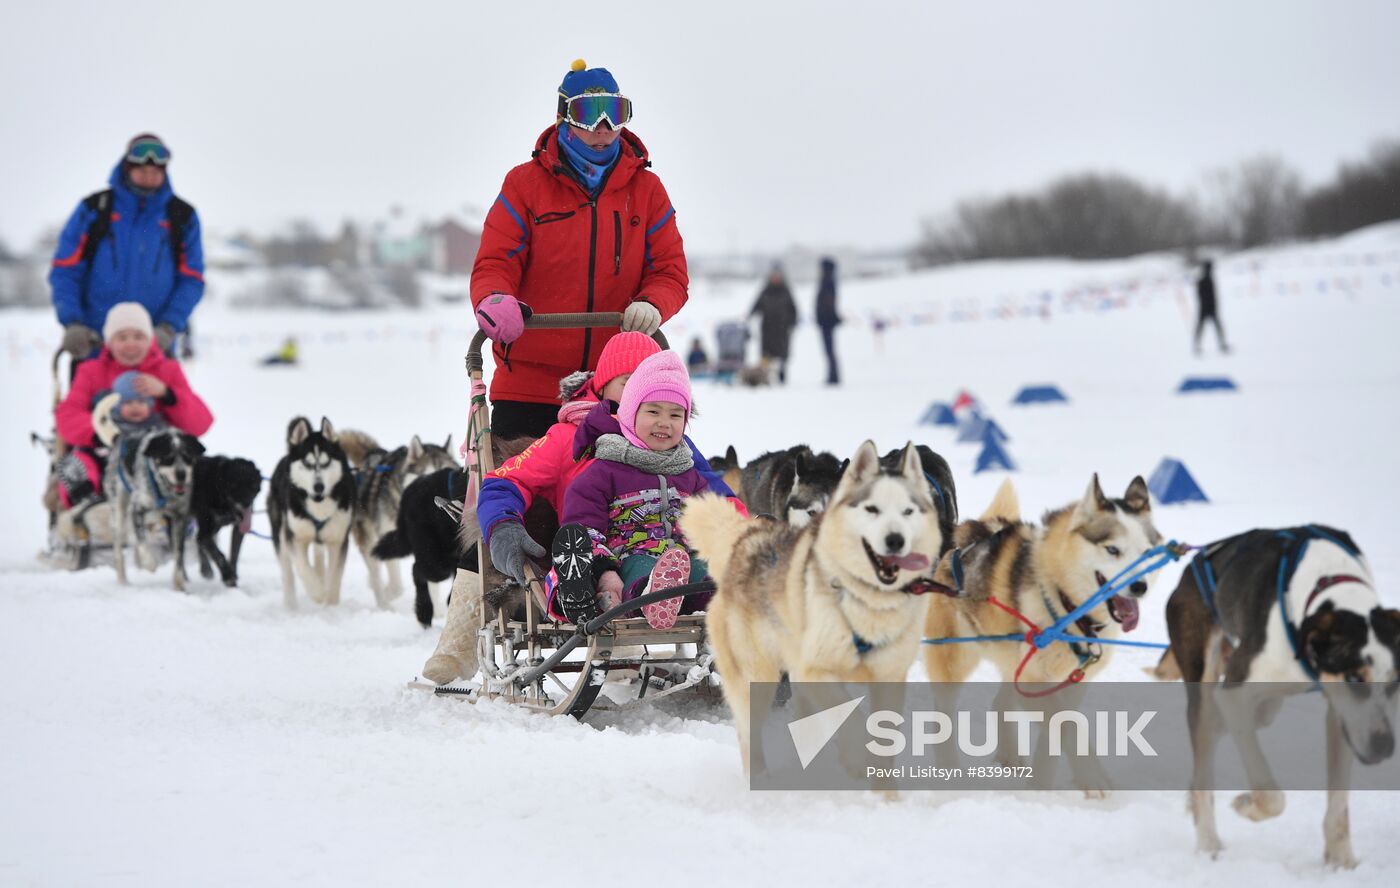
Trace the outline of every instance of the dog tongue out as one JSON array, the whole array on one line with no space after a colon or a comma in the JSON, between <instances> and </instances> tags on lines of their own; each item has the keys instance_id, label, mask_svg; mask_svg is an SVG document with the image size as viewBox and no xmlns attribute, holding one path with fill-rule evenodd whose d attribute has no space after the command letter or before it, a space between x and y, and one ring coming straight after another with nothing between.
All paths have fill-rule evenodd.
<instances>
[{"instance_id":1,"label":"dog tongue out","mask_svg":"<svg viewBox=\"0 0 1400 888\"><path fill-rule=\"evenodd\" d=\"M1119 595L1111 599L1114 610L1124 632L1131 632L1139 622L1139 604L1137 599Z\"/></svg>"},{"instance_id":2,"label":"dog tongue out","mask_svg":"<svg viewBox=\"0 0 1400 888\"><path fill-rule=\"evenodd\" d=\"M238 527L240 532L246 535L251 531L251 527L253 511L251 508L242 508L241 515Z\"/></svg>"},{"instance_id":3,"label":"dog tongue out","mask_svg":"<svg viewBox=\"0 0 1400 888\"><path fill-rule=\"evenodd\" d=\"M888 565L893 565L909 571L921 571L927 568L929 564L928 556L918 553L911 553L903 556L885 556L881 559Z\"/></svg>"}]
</instances>

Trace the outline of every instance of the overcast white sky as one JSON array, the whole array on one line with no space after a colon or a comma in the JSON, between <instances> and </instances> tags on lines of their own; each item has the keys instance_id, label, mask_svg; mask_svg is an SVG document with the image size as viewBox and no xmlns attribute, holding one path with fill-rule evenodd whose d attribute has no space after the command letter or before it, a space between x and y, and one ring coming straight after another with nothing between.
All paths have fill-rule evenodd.
<instances>
[{"instance_id":1,"label":"overcast white sky","mask_svg":"<svg viewBox=\"0 0 1400 888\"><path fill-rule=\"evenodd\" d=\"M26 247L43 227L60 224L81 196L100 187L129 136L149 128L174 149L173 181L211 229L267 231L299 216L329 228L345 217L374 218L395 202L432 215L493 201L506 170L527 159L535 137L553 120L555 90L573 57L611 69L638 107L634 124L670 192L690 250L708 253L789 246L895 246L913 242L923 215L946 210L961 197L1035 186L1057 174L1091 168L1123 171L1177 190L1196 184L1202 171L1260 152L1279 152L1315 184L1381 137L1400 138L1400 2L1385 0L1170 2L791 2L611 3L497 2L23 2L0 0L0 240Z\"/></svg>"}]
</instances>

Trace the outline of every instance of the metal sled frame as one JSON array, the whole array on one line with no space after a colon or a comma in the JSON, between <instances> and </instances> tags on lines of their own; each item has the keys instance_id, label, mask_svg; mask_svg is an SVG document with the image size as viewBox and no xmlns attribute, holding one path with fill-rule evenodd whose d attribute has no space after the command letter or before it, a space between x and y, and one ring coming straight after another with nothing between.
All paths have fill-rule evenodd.
<instances>
[{"instance_id":1,"label":"metal sled frame","mask_svg":"<svg viewBox=\"0 0 1400 888\"><path fill-rule=\"evenodd\" d=\"M581 718L592 708L612 708L613 703L597 701L610 672L635 671L636 701L652 700L692 688L712 684L711 655L705 651L705 615L682 615L671 629L655 630L641 617L622 618L622 614L654 601L714 591L711 581L689 584L647 594L612 609L581 626L556 622L547 614L544 579L528 565L531 576L523 620L510 619L503 610L483 627L477 643L483 681L480 687L436 687L438 696L458 696L471 700L498 699L546 713ZM469 468L469 489L478 491L493 466L488 400L484 396L482 347L487 337L478 330L465 359L473 393L468 428L468 445L476 454ZM526 330L621 326L621 313L539 314L526 320ZM478 595L484 595L485 566L490 561L484 538L478 542ZM675 645L674 654L651 656L648 646ZM652 337L665 349L669 344L659 331ZM694 655L683 655L683 645L693 645ZM641 647L641 654L622 650Z\"/></svg>"}]
</instances>

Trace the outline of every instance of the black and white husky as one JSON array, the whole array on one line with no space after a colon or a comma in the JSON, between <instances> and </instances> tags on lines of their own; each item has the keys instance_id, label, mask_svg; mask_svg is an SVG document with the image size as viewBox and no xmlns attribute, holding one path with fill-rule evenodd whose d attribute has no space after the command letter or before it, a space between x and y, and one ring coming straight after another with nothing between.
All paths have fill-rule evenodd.
<instances>
[{"instance_id":1,"label":"black and white husky","mask_svg":"<svg viewBox=\"0 0 1400 888\"><path fill-rule=\"evenodd\" d=\"M285 603L290 609L296 606L294 573L300 577L309 599L318 604L338 604L348 545L356 504L356 488L350 464L329 420L323 417L318 432L304 416L291 421L287 435L288 453L278 462L271 479L267 503L272 536L282 573ZM311 549L316 546L314 567Z\"/></svg>"},{"instance_id":2,"label":"black and white husky","mask_svg":"<svg viewBox=\"0 0 1400 888\"><path fill-rule=\"evenodd\" d=\"M1328 702L1326 756L1329 790L1323 827L1326 863L1346 869L1356 865L1350 841L1347 791L1351 758L1370 765L1392 757L1395 749L1395 695L1400 672L1400 610L1382 608L1369 567L1348 533L1318 524L1292 528L1255 530L1206 546L1185 571L1166 608L1171 648L1155 672L1162 678L1180 676L1188 685L1188 717L1197 766L1189 805L1196 826L1198 850L1214 855L1222 849L1216 828L1209 770L1217 733L1228 727L1246 765L1252 789L1233 800L1236 812L1255 822L1280 815L1285 800L1262 753L1256 729L1266 724L1281 695L1320 688ZM1223 680L1223 688L1211 694L1230 694L1236 705L1218 708L1204 698L1205 688Z\"/></svg>"},{"instance_id":3,"label":"black and white husky","mask_svg":"<svg viewBox=\"0 0 1400 888\"><path fill-rule=\"evenodd\" d=\"M118 437L109 457L104 476L104 492L111 505L114 562L119 583L127 584L124 548L129 536L134 539L137 565L146 570L155 570L159 561L156 546L168 545L174 557L173 587L178 591L186 591L188 580L184 564L184 547L190 516L195 464L205 449L196 438L173 428L162 428L131 438Z\"/></svg>"}]
</instances>

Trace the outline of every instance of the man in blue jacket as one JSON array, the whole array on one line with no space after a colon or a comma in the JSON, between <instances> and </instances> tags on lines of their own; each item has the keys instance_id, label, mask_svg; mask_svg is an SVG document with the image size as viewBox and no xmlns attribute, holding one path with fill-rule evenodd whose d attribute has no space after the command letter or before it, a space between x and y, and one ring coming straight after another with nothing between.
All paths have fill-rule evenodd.
<instances>
[{"instance_id":1,"label":"man in blue jacket","mask_svg":"<svg viewBox=\"0 0 1400 888\"><path fill-rule=\"evenodd\" d=\"M101 329L110 306L132 300L145 306L155 323L155 335L162 349L168 353L176 336L186 329L189 315L203 295L203 259L199 220L192 206L174 195L167 171L172 153L158 137L144 133L134 138L109 178L110 189L88 196L78 205L61 234L49 277L56 313L65 330L62 347L77 360L85 359L102 346Z\"/></svg>"}]
</instances>

